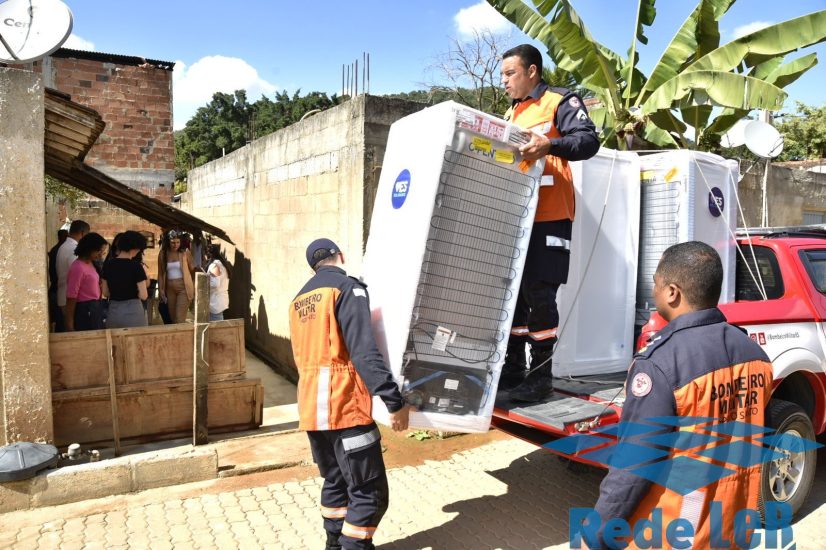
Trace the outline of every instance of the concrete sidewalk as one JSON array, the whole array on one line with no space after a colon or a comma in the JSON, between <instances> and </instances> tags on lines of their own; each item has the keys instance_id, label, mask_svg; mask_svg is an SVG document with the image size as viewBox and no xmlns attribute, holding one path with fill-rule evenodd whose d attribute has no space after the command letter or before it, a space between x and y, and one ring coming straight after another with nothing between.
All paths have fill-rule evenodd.
<instances>
[{"instance_id":1,"label":"concrete sidewalk","mask_svg":"<svg viewBox=\"0 0 826 550\"><path fill-rule=\"evenodd\" d=\"M295 386L276 374L265 364L247 351L246 364L248 378L261 378L265 391L263 409L263 425L258 430L210 435L210 444L193 447L190 438L161 441L123 447L121 457L115 457L113 448L98 448L101 458L99 462L89 463L88 456L79 461L61 460L58 468L47 470L28 480L0 484L0 513L29 508L61 504L172 485L292 466L311 461L307 437L296 432L298 421Z\"/></svg>"},{"instance_id":2,"label":"concrete sidewalk","mask_svg":"<svg viewBox=\"0 0 826 550\"><path fill-rule=\"evenodd\" d=\"M0 515L0 548L26 549L172 549L320 549L325 546L318 503L321 481L314 467L299 467L244 476L232 477L29 511ZM594 506L604 471L588 468L572 470L550 453L509 437L457 453L443 460L428 460L421 464L389 469L390 507L376 534L375 543L383 550L433 549L456 550L568 548L568 515L570 508ZM794 540L799 550L821 550L826 547L826 469L820 469L808 503L794 524Z\"/></svg>"}]
</instances>

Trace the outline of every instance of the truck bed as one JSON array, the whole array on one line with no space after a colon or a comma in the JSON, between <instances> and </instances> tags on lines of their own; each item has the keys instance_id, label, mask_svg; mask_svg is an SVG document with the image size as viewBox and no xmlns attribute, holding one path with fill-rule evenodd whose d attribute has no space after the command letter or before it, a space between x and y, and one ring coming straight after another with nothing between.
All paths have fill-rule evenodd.
<instances>
[{"instance_id":1,"label":"truck bed","mask_svg":"<svg viewBox=\"0 0 826 550\"><path fill-rule=\"evenodd\" d=\"M495 404L492 423L495 427L514 436L541 446L560 438L578 433L586 433L591 430L577 431L576 423L589 422L599 417L599 427L619 422L619 414L624 397L625 372L608 374L587 376L571 379L554 378L555 393L544 401L532 404L515 403L510 400L508 392L499 392Z\"/></svg>"}]
</instances>

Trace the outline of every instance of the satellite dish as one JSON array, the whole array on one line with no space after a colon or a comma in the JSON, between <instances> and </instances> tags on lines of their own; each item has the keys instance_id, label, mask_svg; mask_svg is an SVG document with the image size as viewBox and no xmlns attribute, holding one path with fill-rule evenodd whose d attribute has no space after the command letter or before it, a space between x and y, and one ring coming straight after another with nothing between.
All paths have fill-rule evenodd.
<instances>
[{"instance_id":1,"label":"satellite dish","mask_svg":"<svg viewBox=\"0 0 826 550\"><path fill-rule=\"evenodd\" d=\"M60 47L68 38L71 33L73 20L71 10L61 0L8 0L0 4L0 62L16 64L31 62L46 56Z\"/></svg>"},{"instance_id":2,"label":"satellite dish","mask_svg":"<svg viewBox=\"0 0 826 550\"><path fill-rule=\"evenodd\" d=\"M741 146L745 144L745 137L744 133L745 129L752 121L747 119L740 120L721 137L721 145L726 148L732 148Z\"/></svg>"},{"instance_id":3,"label":"satellite dish","mask_svg":"<svg viewBox=\"0 0 826 550\"><path fill-rule=\"evenodd\" d=\"M784 144L783 138L776 128L767 123L758 121L752 121L747 126L744 133L745 137L745 144L750 151L756 155L763 158L773 158L777 156L782 152Z\"/></svg>"}]
</instances>

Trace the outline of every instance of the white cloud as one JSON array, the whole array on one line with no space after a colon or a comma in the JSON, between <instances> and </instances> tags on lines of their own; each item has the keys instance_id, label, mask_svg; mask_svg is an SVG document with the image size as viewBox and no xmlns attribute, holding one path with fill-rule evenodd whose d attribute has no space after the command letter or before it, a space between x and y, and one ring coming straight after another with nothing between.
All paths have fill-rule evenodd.
<instances>
[{"instance_id":1,"label":"white cloud","mask_svg":"<svg viewBox=\"0 0 826 550\"><path fill-rule=\"evenodd\" d=\"M94 43L79 36L73 33L72 33L67 40L63 43L62 47L78 50L95 51L95 47Z\"/></svg>"},{"instance_id":2,"label":"white cloud","mask_svg":"<svg viewBox=\"0 0 826 550\"><path fill-rule=\"evenodd\" d=\"M775 24L775 22L767 21L755 21L744 25L740 26L736 28L733 33L733 39L735 40L754 32L770 26Z\"/></svg>"},{"instance_id":3,"label":"white cloud","mask_svg":"<svg viewBox=\"0 0 826 550\"><path fill-rule=\"evenodd\" d=\"M253 103L264 94L270 96L280 88L261 78L256 69L242 59L217 55L200 58L190 66L182 61L176 61L173 76L174 126L176 130L184 127L186 123L194 114L198 108L208 103L216 92L232 93L237 90L246 90L248 100Z\"/></svg>"},{"instance_id":4,"label":"white cloud","mask_svg":"<svg viewBox=\"0 0 826 550\"><path fill-rule=\"evenodd\" d=\"M465 37L471 36L476 31L488 30L493 33L502 33L508 31L511 27L511 23L484 0L476 4L466 8L462 8L454 17L454 21L456 29L460 36Z\"/></svg>"}]
</instances>

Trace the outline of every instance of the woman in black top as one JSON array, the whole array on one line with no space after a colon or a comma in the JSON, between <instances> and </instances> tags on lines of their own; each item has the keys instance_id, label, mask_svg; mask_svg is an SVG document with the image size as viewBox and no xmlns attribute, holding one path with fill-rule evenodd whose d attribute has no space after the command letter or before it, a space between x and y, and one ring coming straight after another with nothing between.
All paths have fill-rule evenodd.
<instances>
[{"instance_id":1,"label":"woman in black top","mask_svg":"<svg viewBox=\"0 0 826 550\"><path fill-rule=\"evenodd\" d=\"M102 293L110 299L107 321L107 328L122 328L147 326L147 318L142 303L148 296L146 271L140 263L133 261L134 257L146 247L146 239L140 233L133 231L125 231L118 240L118 249L115 256L104 265L102 276Z\"/></svg>"}]
</instances>

